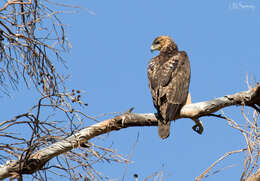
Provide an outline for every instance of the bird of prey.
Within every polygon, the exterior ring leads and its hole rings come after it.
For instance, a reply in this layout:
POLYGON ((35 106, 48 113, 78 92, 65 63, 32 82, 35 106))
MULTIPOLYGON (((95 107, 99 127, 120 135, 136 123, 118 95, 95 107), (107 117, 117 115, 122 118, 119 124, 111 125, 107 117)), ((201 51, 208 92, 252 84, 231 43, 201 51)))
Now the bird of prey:
POLYGON ((151 92, 153 100, 154 105, 157 110, 158 114, 158 130, 159 136, 163 139, 169 137, 170 127, 170 121, 176 119, 179 114, 181 109, 186 103, 188 95, 188 91, 190 82, 190 64, 189 59, 185 51, 179 51, 177 46, 175 42, 168 36, 158 36, 153 42, 151 48, 151 52, 156 50, 160 51, 159 55, 151 59, 148 66, 148 75, 149 85, 151 92))

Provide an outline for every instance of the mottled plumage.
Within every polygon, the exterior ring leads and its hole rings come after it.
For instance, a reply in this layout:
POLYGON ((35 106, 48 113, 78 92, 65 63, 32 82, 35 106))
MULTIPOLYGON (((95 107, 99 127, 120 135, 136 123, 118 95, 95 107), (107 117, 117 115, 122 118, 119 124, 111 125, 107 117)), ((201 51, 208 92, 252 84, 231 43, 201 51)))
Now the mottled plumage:
POLYGON ((187 54, 183 51, 178 51, 177 45, 167 36, 160 36, 155 39, 151 48, 151 50, 159 50, 160 54, 152 59, 149 63, 148 68, 148 75, 149 85, 152 95, 154 105, 158 112, 159 119, 158 126, 158 133, 161 138, 166 138, 169 136, 170 126, 170 121, 175 120, 179 113, 183 105, 185 105, 187 99, 190 80, 190 65, 189 60, 187 54))

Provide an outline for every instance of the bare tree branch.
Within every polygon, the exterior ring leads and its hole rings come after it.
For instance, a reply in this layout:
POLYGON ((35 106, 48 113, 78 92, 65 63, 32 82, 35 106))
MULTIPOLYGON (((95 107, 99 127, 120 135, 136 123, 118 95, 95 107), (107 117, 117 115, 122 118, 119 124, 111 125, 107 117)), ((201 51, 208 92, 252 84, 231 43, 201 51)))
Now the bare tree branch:
POLYGON ((257 169, 259 170, 245 181, 260 181, 260 169, 257 169))
POLYGON ((65 26, 60 20, 58 14, 66 13, 66 9, 70 7, 63 8, 60 6, 56 7, 47 0, 4 0, 0 6, 0 93, 2 92, 8 95, 8 90, 11 88, 17 89, 19 81, 24 81, 27 87, 33 85, 44 95, 60 92, 60 90, 63 90, 64 77, 56 71, 56 66, 55 57, 59 62, 64 64, 63 53, 68 51, 71 47, 71 46, 67 39, 65 32, 65 26))
POLYGON ((203 179, 206 175, 207 174, 208 174, 215 165, 227 157, 233 154, 243 152, 247 150, 248 149, 239 149, 241 150, 237 150, 226 153, 222 156, 216 161, 207 169, 199 176, 197 177, 195 181, 199 181, 203 179))
MULTIPOLYGON (((1 166, 0 171, 0 180, 14 175, 31 174, 41 169, 48 161, 57 156, 78 147, 94 137, 113 131, 117 131, 124 128, 140 126, 157 126, 158 124, 156 114, 151 113, 135 114, 131 113, 132 109, 131 110, 123 114, 85 128, 61 141, 55 143, 30 155, 30 156, 27 160, 22 159, 15 161, 10 161, 4 165, 1 166)), ((186 105, 182 109, 179 118, 198 118, 204 116, 210 115, 215 112, 225 107, 235 105, 245 105, 253 107, 257 107, 260 106, 260 86, 257 84, 255 88, 251 88, 250 90, 242 92, 235 93, 235 94, 217 98, 213 100, 186 105)))

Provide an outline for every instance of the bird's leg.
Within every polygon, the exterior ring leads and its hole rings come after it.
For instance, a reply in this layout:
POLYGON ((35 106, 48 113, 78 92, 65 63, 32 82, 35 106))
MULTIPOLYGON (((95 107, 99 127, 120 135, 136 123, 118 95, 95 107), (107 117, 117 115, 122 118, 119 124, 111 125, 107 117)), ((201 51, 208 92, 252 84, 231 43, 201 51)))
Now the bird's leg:
MULTIPOLYGON (((204 130, 202 122, 197 118, 191 118, 195 123, 195 124, 192 128, 193 130, 199 134, 202 134, 203 130, 204 130)), ((191 96, 190 92, 189 91, 185 105, 190 104, 192 103, 191 96)))
POLYGON ((192 103, 191 96, 191 94, 189 92, 187 98, 185 105, 190 104, 192 103))
POLYGON ((202 122, 197 118, 191 118, 195 123, 195 124, 192 128, 193 130, 199 134, 202 134, 204 129, 203 126, 202 122))

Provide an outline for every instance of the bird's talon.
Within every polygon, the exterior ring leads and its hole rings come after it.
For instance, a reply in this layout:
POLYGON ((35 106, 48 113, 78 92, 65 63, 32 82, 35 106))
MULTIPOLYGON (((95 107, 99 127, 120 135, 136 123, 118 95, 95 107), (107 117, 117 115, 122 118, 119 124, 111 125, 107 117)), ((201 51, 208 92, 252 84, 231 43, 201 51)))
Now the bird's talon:
POLYGON ((204 129, 202 125, 198 124, 197 124, 193 126, 192 129, 199 134, 202 134, 204 129))

